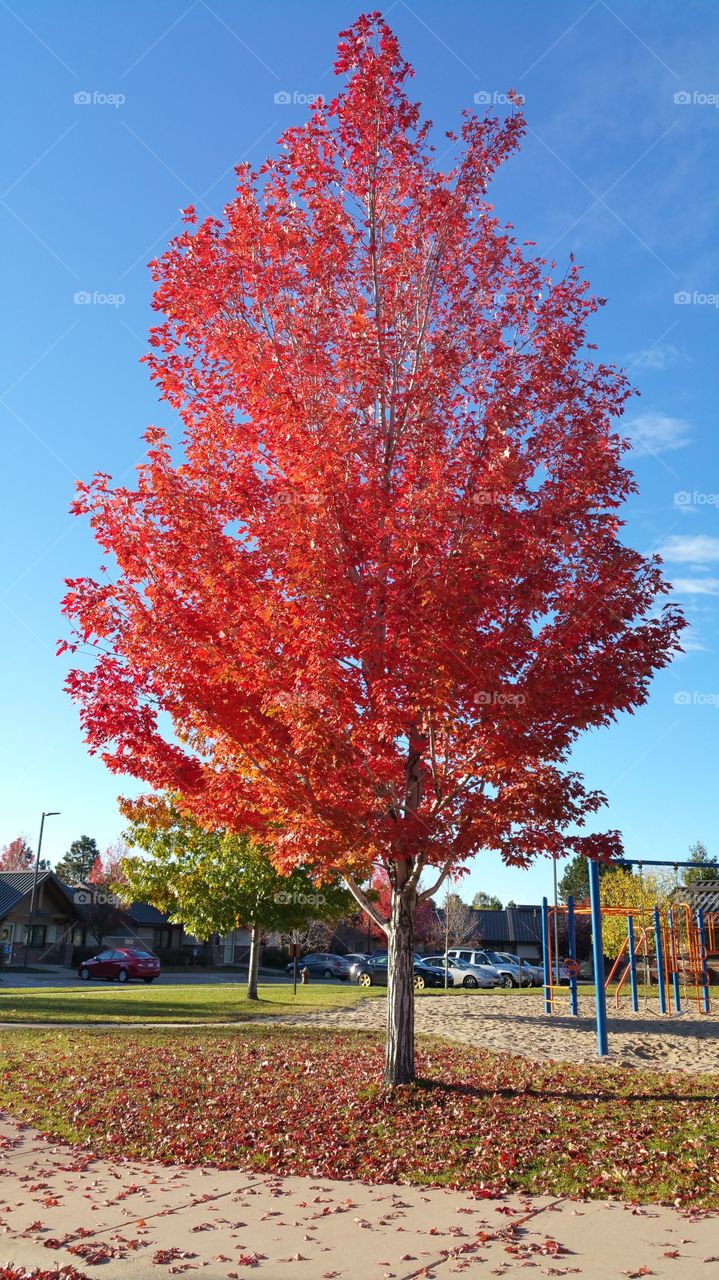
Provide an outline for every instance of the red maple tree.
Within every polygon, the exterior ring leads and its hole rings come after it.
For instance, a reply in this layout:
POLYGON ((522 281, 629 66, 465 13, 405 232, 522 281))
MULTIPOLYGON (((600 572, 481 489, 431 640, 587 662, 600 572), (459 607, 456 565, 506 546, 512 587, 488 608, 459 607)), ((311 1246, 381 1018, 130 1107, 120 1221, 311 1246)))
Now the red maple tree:
POLYGON ((448 172, 435 167, 428 126, 404 91, 411 70, 380 15, 362 16, 340 39, 336 68, 345 88, 280 138, 279 154, 255 172, 244 163, 224 222, 186 211, 187 228, 153 266, 159 314, 147 360, 162 397, 180 416, 185 434, 177 459, 164 429, 151 427, 136 489, 113 487, 104 473, 80 488, 74 511, 88 514, 99 545, 116 560, 118 575, 71 581, 63 607, 79 642, 96 648, 95 664, 68 677, 89 744, 112 768, 173 792, 206 826, 258 831, 280 865, 340 871, 363 909, 373 910, 359 886, 380 868, 391 886, 388 937, 390 971, 385 1079, 392 1084, 413 1079, 412 935, 418 897, 433 893, 447 874, 482 849, 498 849, 506 862, 525 866, 536 854, 604 856, 619 851, 619 834, 589 835, 579 829, 605 800, 565 763, 576 736, 644 703, 652 673, 670 660, 683 621, 675 607, 654 607, 666 588, 657 557, 645 558, 622 542, 619 509, 634 485, 614 423, 632 390, 621 373, 594 358, 584 330, 598 304, 573 261, 560 275, 496 219, 486 193, 493 172, 518 146, 525 126, 515 99, 505 119, 465 113, 448 172))
MULTIPOLYGON (((361 927, 366 928, 368 936, 386 945, 387 939, 386 922, 391 914, 391 886, 383 867, 380 872, 375 872, 370 887, 370 900, 374 908, 373 917, 365 913, 359 917, 361 927)), ((434 943, 437 932, 436 924, 437 920, 434 904, 429 899, 425 898, 418 901, 413 921, 413 935, 415 947, 434 943)))
POLYGON ((32 869, 34 862, 34 854, 26 839, 21 835, 8 842, 0 852, 0 871, 13 872, 23 871, 32 869))

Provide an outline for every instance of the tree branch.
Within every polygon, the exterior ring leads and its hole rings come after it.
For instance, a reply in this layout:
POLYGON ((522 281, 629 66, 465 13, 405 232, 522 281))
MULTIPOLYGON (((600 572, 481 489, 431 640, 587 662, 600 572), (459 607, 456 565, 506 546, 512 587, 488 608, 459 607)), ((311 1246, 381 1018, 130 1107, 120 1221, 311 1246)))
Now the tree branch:
POLYGON ((388 923, 384 921, 375 907, 369 900, 350 875, 345 873, 342 878, 347 888, 362 909, 385 934, 388 934, 388 923))
POLYGON ((418 901, 423 901, 433 896, 441 886, 446 878, 450 874, 453 864, 453 860, 449 860, 445 864, 441 874, 435 884, 418 895, 418 901))
POLYGON ((423 869, 425 864, 425 855, 420 853, 417 858, 411 875, 405 888, 412 889, 416 888, 423 869))

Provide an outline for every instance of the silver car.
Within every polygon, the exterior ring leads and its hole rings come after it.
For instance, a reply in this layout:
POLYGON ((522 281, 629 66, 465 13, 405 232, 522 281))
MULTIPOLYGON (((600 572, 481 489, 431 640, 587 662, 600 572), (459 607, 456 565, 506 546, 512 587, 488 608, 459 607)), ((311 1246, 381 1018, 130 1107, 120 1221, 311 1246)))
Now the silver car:
POLYGON ((501 960, 517 966, 519 971, 521 968, 522 980, 522 985, 542 986, 544 979, 543 970, 542 966, 511 953, 496 953, 501 960))
POLYGON ((462 948, 454 948, 449 950, 448 954, 451 960, 462 960, 474 967, 478 967, 486 972, 490 971, 492 975, 499 978, 499 985, 506 987, 516 987, 520 985, 518 967, 504 963, 495 963, 491 957, 495 954, 480 949, 462 948))
POLYGON ((491 951, 487 953, 490 961, 504 977, 508 974, 512 979, 512 986, 532 986, 532 978, 527 966, 519 964, 518 959, 509 959, 502 953, 491 951))
MULTIPOLYGON (((486 988, 494 988, 502 985, 502 979, 498 973, 493 973, 490 968, 472 965, 463 960, 454 959, 450 958, 447 966, 448 972, 455 988, 460 987, 469 989, 486 988)), ((424 963, 432 968, 436 968, 444 974, 445 966, 445 957, 441 955, 424 957, 424 963)))

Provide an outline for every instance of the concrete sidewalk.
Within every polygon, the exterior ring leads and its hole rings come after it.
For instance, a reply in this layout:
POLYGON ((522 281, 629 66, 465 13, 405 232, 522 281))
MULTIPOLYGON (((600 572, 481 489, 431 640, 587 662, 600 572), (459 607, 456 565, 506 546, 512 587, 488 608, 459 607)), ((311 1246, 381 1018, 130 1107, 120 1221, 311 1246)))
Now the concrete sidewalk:
POLYGON ((469 1275, 516 1274, 515 1268, 530 1266, 537 1276, 580 1275, 588 1280, 637 1275, 688 1280, 719 1275, 719 1217, 685 1214, 654 1206, 638 1209, 616 1203, 536 1199, 481 1200, 451 1191, 248 1174, 96 1159, 78 1149, 52 1142, 6 1118, 0 1118, 0 1263, 30 1268, 72 1265, 82 1274, 116 1280, 141 1280, 197 1271, 207 1280, 257 1275, 268 1280, 412 1280, 421 1276, 441 1280, 461 1271, 469 1275))

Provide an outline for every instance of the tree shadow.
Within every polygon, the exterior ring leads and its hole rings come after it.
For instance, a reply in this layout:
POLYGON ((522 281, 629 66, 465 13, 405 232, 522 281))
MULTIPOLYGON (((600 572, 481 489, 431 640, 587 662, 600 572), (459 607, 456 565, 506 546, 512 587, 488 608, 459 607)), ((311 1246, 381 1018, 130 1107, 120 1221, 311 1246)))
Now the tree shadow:
MULTIPOLYGON (((607 1024, 609 1033, 655 1033, 670 1034, 674 1028, 681 1028, 678 1039, 689 1029, 703 1039, 719 1040, 719 1018, 698 1022, 686 1020, 680 1015, 657 1016, 650 1018, 638 1018, 636 1022, 626 1018, 617 1018, 608 1013, 607 1024)), ((596 1026, 594 1015, 582 1015, 575 1017, 564 1013, 551 1015, 540 1013, 527 1015, 523 1012, 513 1015, 512 1010, 503 1011, 483 1010, 478 1008, 475 1014, 472 1010, 472 1019, 502 1023, 515 1022, 549 1028, 553 1026, 568 1030, 593 1030, 596 1026)), ((467 1010, 457 1011, 457 1017, 467 1018, 467 1010)))
POLYGON ((675 1087, 675 1077, 672 1078, 671 1089, 640 1092, 617 1092, 602 1088, 600 1083, 590 1089, 573 1088, 561 1089, 523 1083, 516 1086, 494 1087, 490 1084, 482 1085, 467 1083, 448 1082, 437 1078, 420 1076, 416 1082, 418 1088, 435 1093, 443 1093, 452 1097, 461 1097, 479 1101, 494 1097, 526 1101, 533 1097, 541 1101, 553 1100, 596 1103, 600 1101, 617 1101, 622 1103, 673 1102, 719 1103, 719 1085, 715 1093, 691 1093, 675 1087))

